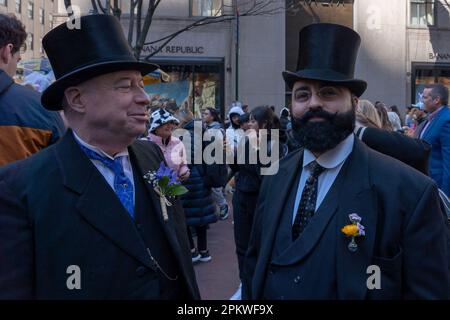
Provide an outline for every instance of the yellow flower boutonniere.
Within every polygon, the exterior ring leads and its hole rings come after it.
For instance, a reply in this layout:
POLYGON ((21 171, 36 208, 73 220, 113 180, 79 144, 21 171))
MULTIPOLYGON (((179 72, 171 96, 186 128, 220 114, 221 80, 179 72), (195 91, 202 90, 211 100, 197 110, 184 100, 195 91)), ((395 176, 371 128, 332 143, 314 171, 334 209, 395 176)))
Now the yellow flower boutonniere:
POLYGON ((354 213, 353 213, 349 215, 349 218, 352 224, 347 225, 342 228, 341 231, 347 236, 352 237, 352 239, 348 246, 348 249, 353 252, 357 251, 358 246, 357 245, 355 241, 355 237, 365 236, 365 230, 364 226, 360 223, 362 219, 358 214, 354 213))

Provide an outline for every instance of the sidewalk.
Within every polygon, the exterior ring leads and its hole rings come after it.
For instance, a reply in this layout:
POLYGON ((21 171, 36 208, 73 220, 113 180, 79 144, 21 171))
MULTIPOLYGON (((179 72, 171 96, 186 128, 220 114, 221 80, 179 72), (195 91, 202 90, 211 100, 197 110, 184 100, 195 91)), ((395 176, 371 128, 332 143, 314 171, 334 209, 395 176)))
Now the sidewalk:
POLYGON ((232 208, 230 198, 228 200, 230 212, 228 219, 211 224, 207 234, 208 238, 208 247, 212 260, 206 263, 199 262, 194 264, 194 267, 202 299, 205 300, 228 300, 236 291, 240 283, 237 259, 235 251, 235 244, 234 242, 232 208))

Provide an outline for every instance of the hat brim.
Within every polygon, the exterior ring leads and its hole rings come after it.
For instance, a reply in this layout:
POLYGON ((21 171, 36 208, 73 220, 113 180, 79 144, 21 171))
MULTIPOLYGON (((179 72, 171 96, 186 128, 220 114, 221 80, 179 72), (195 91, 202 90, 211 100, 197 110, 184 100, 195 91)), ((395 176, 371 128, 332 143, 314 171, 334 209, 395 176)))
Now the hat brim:
POLYGON ((85 81, 104 74, 126 70, 135 70, 140 72, 143 76, 159 68, 159 66, 154 64, 137 61, 109 61, 104 63, 98 63, 94 65, 90 65, 83 68, 78 69, 66 74, 51 84, 43 93, 41 97, 41 103, 46 109, 55 111, 62 110, 62 101, 64 94, 64 90, 71 86, 77 85, 85 81))
POLYGON ((285 81, 288 87, 292 89, 296 81, 307 79, 316 80, 332 83, 337 85, 346 87, 354 94, 359 97, 364 93, 367 87, 367 83, 365 81, 357 79, 349 79, 341 74, 331 70, 309 70, 307 69, 296 72, 284 71, 282 74, 285 81))

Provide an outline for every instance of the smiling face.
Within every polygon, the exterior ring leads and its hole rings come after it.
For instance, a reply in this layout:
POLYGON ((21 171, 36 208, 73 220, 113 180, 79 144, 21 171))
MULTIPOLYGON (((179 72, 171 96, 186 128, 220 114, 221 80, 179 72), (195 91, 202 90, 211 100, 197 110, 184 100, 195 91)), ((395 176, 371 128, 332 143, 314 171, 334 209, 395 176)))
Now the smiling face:
POLYGON ((76 113, 81 114, 81 119, 83 134, 91 140, 95 140, 99 139, 104 140, 109 139, 122 142, 131 141, 141 134, 145 133, 148 116, 146 109, 149 103, 148 95, 145 93, 142 76, 139 71, 119 71, 96 77, 83 83, 76 88, 76 92, 72 93, 71 100, 73 102, 76 113))
POLYGON ((357 105, 357 98, 353 96, 348 88, 318 81, 305 79, 295 82, 292 93, 292 123, 294 135, 301 145, 307 149, 315 153, 320 154, 333 148, 348 136, 354 130, 355 116, 355 109, 357 105))

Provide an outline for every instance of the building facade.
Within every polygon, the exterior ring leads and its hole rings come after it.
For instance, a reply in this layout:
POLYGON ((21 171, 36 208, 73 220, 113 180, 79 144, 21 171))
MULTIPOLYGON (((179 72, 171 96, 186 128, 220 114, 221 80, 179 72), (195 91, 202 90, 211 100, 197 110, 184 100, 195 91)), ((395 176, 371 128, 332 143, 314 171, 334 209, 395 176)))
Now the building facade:
MULTIPOLYGON (((280 75, 285 67, 285 17, 284 10, 279 10, 284 4, 284 0, 263 0, 259 1, 235 0, 162 0, 155 12, 141 56, 143 60, 162 46, 161 51, 151 57, 150 61, 159 64, 164 72, 171 76, 167 83, 157 83, 145 87, 151 96, 153 106, 162 105, 176 105, 190 108, 196 116, 200 116, 201 110, 206 107, 216 107, 225 116, 233 101, 240 101, 252 108, 259 105, 274 105, 278 110, 284 106, 284 84, 280 75), (225 21, 192 28, 181 33, 167 44, 162 45, 165 41, 156 41, 183 29, 187 26, 207 17, 214 17, 226 16, 225 21), (253 6, 269 3, 262 11, 253 6), (253 13, 245 17, 249 11, 253 13), (236 2, 239 15, 236 11, 236 2)), ((130 21, 130 1, 120 1, 121 9, 121 22, 127 35, 130 21)), ((91 0, 72 0, 72 4, 80 6, 81 15, 92 13, 91 0)), ((147 10, 148 1, 144 1, 143 13, 147 10)))
POLYGON ((42 38, 47 32, 53 28, 53 15, 57 10, 58 0, 0 0, 0 13, 13 13, 24 23, 28 36, 26 42, 27 49, 22 56, 22 60, 36 59, 44 56, 44 51, 42 47, 42 38))
POLYGON ((355 77, 368 81, 368 88, 362 97, 373 102, 381 101, 388 105, 396 105, 401 108, 418 102, 424 86, 431 83, 442 83, 450 88, 450 2, 446 0, 378 0, 332 1, 300 1, 300 5, 286 14, 286 69, 295 70, 297 58, 298 31, 303 27, 311 23, 322 22, 336 23, 352 27, 361 35, 361 45, 356 65, 355 77))
POLYGON ((419 101, 424 85, 434 83, 442 83, 450 88, 450 4, 449 0, 399 0, 395 1, 383 0, 360 0, 355 2, 354 12, 355 19, 354 24, 355 30, 359 32, 362 38, 362 44, 357 66, 357 76, 367 80, 369 85, 365 97, 373 101, 379 100, 384 102, 388 105, 396 105, 400 107, 404 107, 419 101))

